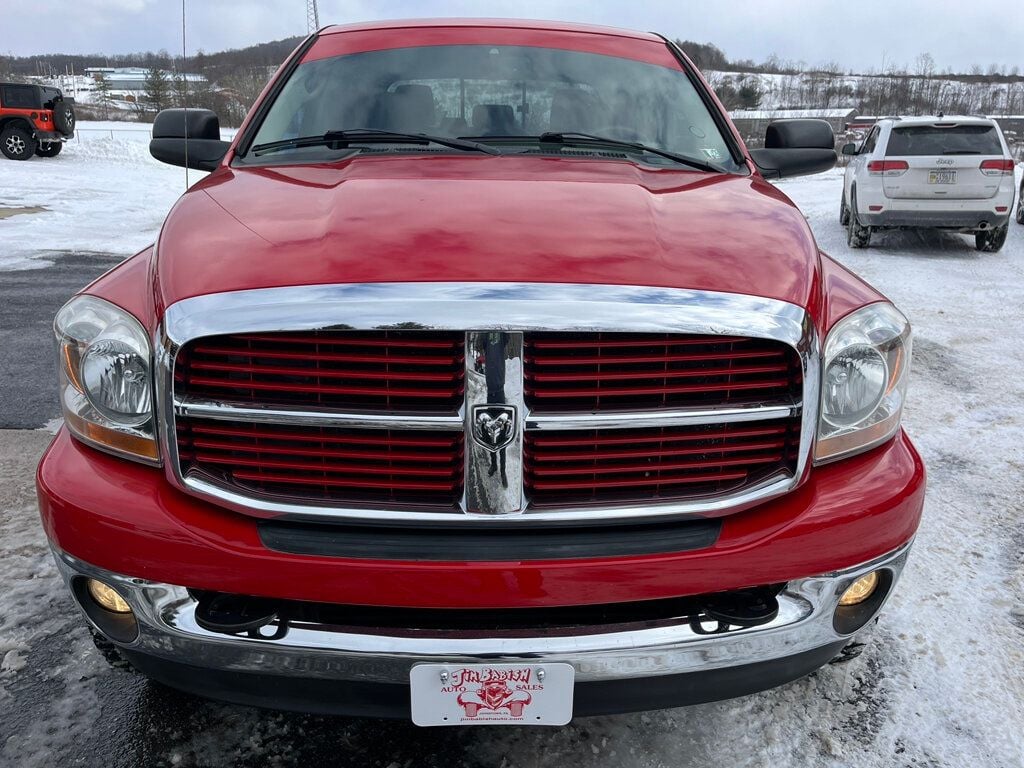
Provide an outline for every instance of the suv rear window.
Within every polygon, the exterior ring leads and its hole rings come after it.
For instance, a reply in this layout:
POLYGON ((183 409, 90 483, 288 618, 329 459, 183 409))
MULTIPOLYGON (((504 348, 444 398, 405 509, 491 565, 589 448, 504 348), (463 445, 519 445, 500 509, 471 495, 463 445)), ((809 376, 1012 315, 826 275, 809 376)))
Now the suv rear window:
POLYGON ((962 125, 946 127, 925 125, 900 127, 895 128, 890 136, 886 152, 886 156, 927 156, 961 154, 986 155, 1003 155, 1003 150, 994 125, 962 125))
POLYGON ((5 107, 13 109, 38 109, 39 105, 37 99, 36 87, 29 85, 6 85, 0 91, 0 99, 5 107))

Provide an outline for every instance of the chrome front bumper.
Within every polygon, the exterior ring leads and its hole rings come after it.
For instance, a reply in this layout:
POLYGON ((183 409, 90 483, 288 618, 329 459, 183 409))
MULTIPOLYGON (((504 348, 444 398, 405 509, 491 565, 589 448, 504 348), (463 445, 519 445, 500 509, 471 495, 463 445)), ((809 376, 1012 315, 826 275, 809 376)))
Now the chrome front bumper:
MULTIPOLYGON (((624 680, 703 672, 782 659, 840 643, 849 638, 833 628, 833 617, 840 595, 858 577, 877 568, 891 572, 893 587, 905 564, 910 544, 856 567, 790 582, 780 595, 777 618, 761 626, 704 634, 692 628, 688 620, 656 626, 625 625, 532 633, 501 637, 450 632, 354 632, 342 626, 307 624, 289 626, 277 636, 261 638, 214 633, 201 628, 195 620, 196 602, 184 588, 108 572, 61 552, 54 552, 61 573, 67 583, 80 576, 94 577, 116 587, 132 607, 139 622, 139 635, 132 643, 118 644, 130 653, 211 670, 250 673, 260 676, 407 685, 411 668, 418 663, 462 664, 505 661, 565 662, 575 666, 577 683, 624 680)), ((261 632, 271 636, 275 625, 268 625, 261 632)))

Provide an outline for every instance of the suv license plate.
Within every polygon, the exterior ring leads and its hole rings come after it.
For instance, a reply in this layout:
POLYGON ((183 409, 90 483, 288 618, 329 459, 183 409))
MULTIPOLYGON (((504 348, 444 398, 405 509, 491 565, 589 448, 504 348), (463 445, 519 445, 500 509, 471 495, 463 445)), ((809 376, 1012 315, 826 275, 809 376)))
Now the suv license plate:
POLYGON ((566 663, 521 664, 418 664, 410 671, 411 709, 413 722, 419 726, 493 725, 566 725, 572 718, 575 669, 566 663))
POLYGON ((957 184, 957 172, 954 170, 946 170, 936 171, 929 171, 928 184, 957 184))

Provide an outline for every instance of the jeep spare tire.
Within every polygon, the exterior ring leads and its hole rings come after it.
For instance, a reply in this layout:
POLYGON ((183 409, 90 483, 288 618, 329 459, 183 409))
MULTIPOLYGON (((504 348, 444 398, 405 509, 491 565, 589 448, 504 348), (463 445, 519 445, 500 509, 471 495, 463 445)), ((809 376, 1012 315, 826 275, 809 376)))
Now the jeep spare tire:
POLYGON ((61 134, 67 137, 71 137, 74 132, 76 121, 76 116, 72 104, 62 99, 55 102, 53 109, 54 125, 61 134))
POLYGON ((19 125, 10 125, 0 132, 0 152, 9 159, 16 160, 29 160, 33 155, 37 146, 37 142, 29 131, 19 125))

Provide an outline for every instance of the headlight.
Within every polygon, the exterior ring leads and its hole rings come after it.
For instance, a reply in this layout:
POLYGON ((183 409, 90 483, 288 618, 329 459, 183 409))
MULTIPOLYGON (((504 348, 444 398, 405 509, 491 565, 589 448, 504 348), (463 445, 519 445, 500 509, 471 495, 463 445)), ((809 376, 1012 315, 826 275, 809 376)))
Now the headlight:
POLYGON ((150 344, 145 331, 134 317, 109 302, 90 296, 78 296, 70 301, 58 312, 54 326, 58 346, 61 399, 65 421, 72 432, 87 443, 116 454, 154 464, 159 464, 153 405, 150 344))
POLYGON ((869 449, 892 437, 899 428, 909 374, 911 349, 911 331, 907 319, 889 303, 868 305, 843 319, 829 333, 824 349, 821 398, 815 458, 818 463, 839 458, 869 449))

